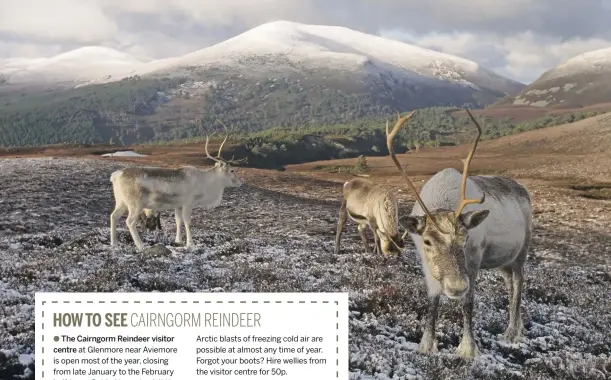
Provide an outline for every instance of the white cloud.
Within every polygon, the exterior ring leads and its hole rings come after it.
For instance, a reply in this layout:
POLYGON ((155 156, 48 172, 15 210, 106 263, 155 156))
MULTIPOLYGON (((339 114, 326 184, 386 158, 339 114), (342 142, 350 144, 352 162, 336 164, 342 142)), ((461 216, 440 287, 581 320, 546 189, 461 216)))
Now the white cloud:
POLYGON ((0 58, 24 56, 47 56, 85 45, 101 45, 125 51, 140 57, 162 58, 184 54, 223 40, 265 22, 283 19, 297 22, 341 25, 372 33, 384 27, 384 35, 426 47, 471 59, 493 70, 521 81, 531 81, 544 71, 577 54, 611 45, 611 10, 608 6, 609 0, 591 1, 552 0, 335 0, 41 0, 0 0, 0 58))
POLYGON ((30 38, 38 40, 56 41, 66 41, 82 43, 100 42, 113 37, 119 31, 116 23, 105 14, 95 2, 88 0, 49 0, 45 1, 35 0, 0 0, 0 31, 23 38, 30 38))
POLYGON ((499 73, 527 83, 531 82, 545 71, 578 54, 611 46, 611 39, 607 40, 599 38, 582 39, 576 38, 563 41, 559 38, 536 34, 532 32, 524 32, 509 36, 502 36, 490 33, 486 34, 481 33, 477 34, 469 32, 416 34, 412 32, 404 32, 400 30, 381 30, 381 35, 400 40, 420 46, 474 60, 483 66, 499 73))

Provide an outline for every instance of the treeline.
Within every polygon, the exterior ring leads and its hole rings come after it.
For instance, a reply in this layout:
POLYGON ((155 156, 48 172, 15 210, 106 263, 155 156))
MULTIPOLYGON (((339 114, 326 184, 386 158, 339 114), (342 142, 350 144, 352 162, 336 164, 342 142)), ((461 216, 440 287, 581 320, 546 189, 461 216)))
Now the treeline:
POLYGON ((25 92, 17 96, 13 93, 0 92, 0 146, 10 147, 19 146, 31 146, 60 143, 83 143, 88 144, 105 143, 128 144, 133 142, 150 140, 155 137, 154 131, 141 121, 144 117, 152 115, 159 104, 168 101, 163 92, 177 87, 185 79, 145 79, 137 76, 110 83, 71 89, 59 89, 25 92))
MULTIPOLYGON (((278 127, 256 132, 235 134, 231 138, 232 146, 225 149, 224 156, 248 157, 248 167, 281 168, 285 165, 331 159, 357 157, 361 155, 370 156, 382 156, 388 154, 385 129, 387 119, 367 118, 348 124, 294 127, 278 127)), ((477 132, 468 116, 454 118, 451 113, 460 109, 455 107, 434 107, 420 110, 407 122, 395 139, 393 150, 398 153, 417 150, 421 147, 436 147, 462 144, 473 140, 477 132)), ((603 112, 576 112, 568 115, 552 115, 516 124, 509 119, 479 118, 483 130, 482 141, 516 133, 580 120, 603 112)), ((205 141, 201 136, 172 142, 158 142, 157 144, 169 144, 176 145, 205 141)), ((389 118, 389 128, 393 127, 396 120, 396 116, 389 118)))
MULTIPOLYGON (((63 143, 76 144, 112 144, 120 146, 147 143, 164 144, 174 140, 187 141, 201 139, 203 127, 211 127, 219 118, 237 129, 241 143, 234 148, 236 156, 247 155, 253 165, 274 166, 323 159, 387 154, 385 128, 387 117, 392 128, 397 112, 389 105, 383 105, 377 100, 382 92, 368 92, 357 79, 333 78, 318 81, 293 78, 274 78, 246 79, 220 72, 216 80, 213 73, 206 72, 212 79, 196 83, 184 78, 150 78, 130 77, 120 81, 71 89, 57 89, 16 94, 7 90, 11 86, 0 86, 0 147, 24 147, 63 143)), ((475 132, 468 117, 454 117, 452 113, 457 107, 421 108, 402 130, 396 141, 396 152, 464 143, 472 139, 475 132)), ((509 118, 484 119, 483 139, 495 138, 515 133, 580 120, 597 112, 577 112, 559 116, 551 115, 517 124, 509 118)), ((390 104, 402 98, 389 87, 385 94, 390 104)), ((418 106, 409 102, 410 107, 418 106)))
MULTIPOLYGON (((341 71, 333 72, 287 75, 279 74, 278 78, 253 75, 246 76, 229 73, 220 69, 209 69, 201 73, 191 73, 195 78, 148 78, 132 77, 116 82, 86 86, 74 89, 45 89, 37 91, 25 90, 18 92, 10 85, 0 85, 0 147, 19 147, 61 143, 110 143, 124 145, 189 138, 201 135, 201 124, 210 125, 219 117, 244 132, 255 132, 275 127, 335 125, 351 123, 393 114, 395 109, 420 108, 440 102, 430 89, 403 88, 390 79, 374 81, 341 71)), ((459 103, 466 95, 462 94, 452 103, 459 103)))

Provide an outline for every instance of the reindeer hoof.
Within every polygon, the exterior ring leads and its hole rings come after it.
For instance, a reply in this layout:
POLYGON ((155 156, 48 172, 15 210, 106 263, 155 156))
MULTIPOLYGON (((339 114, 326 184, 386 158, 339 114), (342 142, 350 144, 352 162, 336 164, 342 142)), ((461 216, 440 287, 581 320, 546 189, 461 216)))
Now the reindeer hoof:
POLYGON ((512 344, 517 343, 521 341, 523 336, 519 328, 510 327, 505 331, 504 336, 505 341, 512 344))
POLYGON ((417 351, 422 354, 435 354, 438 352, 437 345, 437 341, 430 336, 425 333, 425 334, 421 340, 419 345, 417 351))
POLYGON ((471 338, 463 338, 460 343, 456 351, 459 356, 466 359, 471 359, 476 357, 480 354, 475 341, 471 338))

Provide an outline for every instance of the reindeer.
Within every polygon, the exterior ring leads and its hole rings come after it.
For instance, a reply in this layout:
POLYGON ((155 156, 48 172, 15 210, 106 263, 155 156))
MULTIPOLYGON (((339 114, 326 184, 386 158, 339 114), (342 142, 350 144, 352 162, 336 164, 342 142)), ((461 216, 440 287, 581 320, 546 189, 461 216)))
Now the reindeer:
POLYGON ((466 159, 462 160, 464 165, 462 174, 453 168, 444 169, 428 180, 418 193, 397 159, 392 149, 392 141, 405 121, 397 122, 390 134, 386 125, 387 143, 391 158, 414 194, 417 202, 410 215, 400 219, 400 223, 406 228, 420 257, 429 296, 428 314, 418 351, 426 354, 436 352, 435 327, 441 293, 452 299, 462 300, 463 322, 463 335, 456 352, 463 358, 472 358, 480 354, 472 332, 473 302, 476 279, 480 269, 499 269, 507 285, 509 298, 509 317, 508 326, 504 334, 506 340, 511 343, 518 342, 522 337, 523 324, 520 310, 524 276, 523 268, 531 241, 532 227, 532 209, 529 191, 512 179, 501 176, 468 176, 468 169, 482 131, 480 126, 469 110, 466 110, 479 132, 466 159))
POLYGON ((111 233, 111 246, 117 245, 116 232, 116 226, 119 217, 128 212, 126 224, 138 250, 142 249, 143 245, 136 229, 137 220, 146 208, 148 214, 152 214, 162 210, 175 209, 176 231, 175 243, 182 244, 181 223, 184 223, 186 235, 186 248, 193 247, 191 228, 191 216, 193 208, 198 205, 210 210, 220 204, 226 187, 240 187, 244 181, 236 174, 235 169, 229 165, 246 161, 244 160, 224 160, 221 156, 222 149, 230 133, 223 124, 227 134, 219 148, 217 157, 212 157, 208 151, 209 136, 206 135, 205 149, 206 157, 216 162, 212 168, 201 169, 191 166, 185 166, 177 169, 149 167, 131 167, 113 172, 110 177, 112 184, 116 205, 110 217, 111 233))
POLYGON ((374 253, 381 253, 387 256, 393 254, 400 254, 404 246, 403 242, 407 231, 403 236, 399 236, 398 202, 394 194, 382 186, 364 178, 355 178, 343 184, 343 197, 340 209, 336 235, 335 254, 339 254, 341 236, 348 217, 358 224, 358 231, 366 253, 370 252, 365 230, 368 226, 372 230, 374 238, 374 253))

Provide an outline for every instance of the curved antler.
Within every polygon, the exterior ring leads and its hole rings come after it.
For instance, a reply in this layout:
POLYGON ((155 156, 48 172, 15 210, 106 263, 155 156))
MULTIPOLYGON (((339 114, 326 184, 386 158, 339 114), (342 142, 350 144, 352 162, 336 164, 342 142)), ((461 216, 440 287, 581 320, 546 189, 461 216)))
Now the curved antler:
MULTIPOLYGON (((220 162, 220 160, 214 157, 209 154, 208 149, 209 140, 210 136, 206 133, 206 140, 204 149, 207 157, 208 158, 214 161, 219 162, 220 162)), ((198 123, 202 123, 200 119, 196 119, 197 124, 198 123)), ((199 127, 204 131, 205 131, 205 128, 202 126, 199 127)), ((217 131, 213 132, 211 136, 213 136, 217 133, 215 132, 217 131)))
MULTIPOLYGON (((218 159, 222 159, 221 154, 223 147, 229 136, 232 131, 233 133, 233 126, 231 130, 228 130, 228 129, 224 123, 219 119, 216 120, 223 126, 227 133, 227 134, 225 138, 221 144, 218 151, 218 159)), ((248 159, 248 157, 243 158, 238 160, 234 160, 234 156, 232 156, 232 159, 228 160, 223 160, 224 161, 231 164, 237 164, 246 162, 248 159)))
POLYGON ((433 223, 438 230, 441 230, 433 218, 431 214, 419 195, 417 190, 405 172, 403 168, 396 157, 392 145, 395 137, 403 125, 415 114, 416 109, 405 116, 401 117, 400 116, 399 112, 397 112, 398 119, 393 129, 389 134, 389 121, 387 120, 386 124, 387 146, 390 155, 393 161, 399 170, 405 180, 412 191, 417 201, 420 205, 426 214, 428 219, 433 223))
POLYGON ((471 150, 467 158, 462 160, 463 164, 463 171, 461 187, 461 199, 460 203, 455 211, 455 216, 458 217, 466 205, 471 204, 479 203, 480 204, 485 201, 485 192, 481 199, 466 199, 466 185, 470 163, 478 144, 478 142, 482 133, 482 129, 477 121, 471 113, 469 109, 466 110, 469 116, 477 128, 478 130, 478 134, 474 142, 471 150))
MULTIPOLYGON (((222 162, 222 160, 214 157, 209 154, 208 149, 209 137, 206 133, 206 138, 205 147, 204 147, 207 158, 208 158, 216 162, 222 162)), ((211 135, 213 136, 216 132, 215 132, 211 135)))
POLYGON ((230 132, 224 123, 218 119, 217 118, 217 122, 219 122, 224 128, 226 132, 226 136, 225 138, 219 147, 218 153, 217 154, 217 158, 222 159, 221 154, 223 147, 229 136, 230 132))
POLYGON ((248 161, 248 157, 244 157, 244 158, 236 160, 235 161, 234 156, 232 156, 232 159, 225 161, 231 164, 235 164, 244 163, 248 161))

